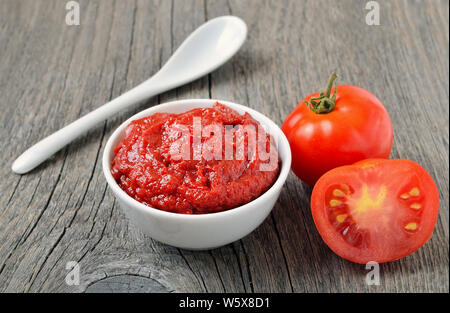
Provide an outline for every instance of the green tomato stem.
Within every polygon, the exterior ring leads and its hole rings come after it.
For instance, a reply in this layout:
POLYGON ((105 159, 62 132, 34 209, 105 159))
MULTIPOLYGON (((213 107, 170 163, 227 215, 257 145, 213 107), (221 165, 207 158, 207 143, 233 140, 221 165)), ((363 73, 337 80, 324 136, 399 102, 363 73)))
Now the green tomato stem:
POLYGON ((328 98, 330 97, 332 88, 335 81, 338 77, 336 73, 334 72, 333 71, 329 79, 327 87, 325 96, 328 98))
POLYGON ((318 114, 325 114, 330 112, 334 110, 337 90, 336 86, 332 97, 330 99, 332 87, 334 83, 338 77, 334 71, 330 76, 327 86, 326 92, 321 92, 319 97, 312 97, 310 100, 310 104, 306 99, 305 102, 312 111, 318 114))

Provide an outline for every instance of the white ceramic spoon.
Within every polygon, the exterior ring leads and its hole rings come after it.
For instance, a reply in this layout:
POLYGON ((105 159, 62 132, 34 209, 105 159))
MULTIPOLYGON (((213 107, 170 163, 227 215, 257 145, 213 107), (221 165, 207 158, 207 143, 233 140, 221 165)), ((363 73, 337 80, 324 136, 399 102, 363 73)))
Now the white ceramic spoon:
POLYGON ((233 16, 223 16, 208 21, 193 32, 181 45, 162 68, 153 76, 136 87, 63 128, 32 146, 16 159, 11 168, 15 173, 23 174, 33 169, 76 138, 118 112, 132 105, 163 92, 195 80, 216 69, 230 59, 239 49, 245 40, 247 33, 247 26, 241 19, 233 16))

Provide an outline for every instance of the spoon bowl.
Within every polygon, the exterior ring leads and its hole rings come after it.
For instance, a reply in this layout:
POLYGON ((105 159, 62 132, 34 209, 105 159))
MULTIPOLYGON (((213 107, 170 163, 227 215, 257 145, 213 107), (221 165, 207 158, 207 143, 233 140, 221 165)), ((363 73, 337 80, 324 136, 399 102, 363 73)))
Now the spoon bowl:
POLYGON ((147 81, 149 83, 161 84, 169 88, 170 84, 178 86, 203 76, 215 70, 229 60, 240 48, 246 39, 247 33, 247 26, 240 18, 233 16, 224 16, 210 20, 201 26, 188 37, 175 52, 157 74, 147 81))

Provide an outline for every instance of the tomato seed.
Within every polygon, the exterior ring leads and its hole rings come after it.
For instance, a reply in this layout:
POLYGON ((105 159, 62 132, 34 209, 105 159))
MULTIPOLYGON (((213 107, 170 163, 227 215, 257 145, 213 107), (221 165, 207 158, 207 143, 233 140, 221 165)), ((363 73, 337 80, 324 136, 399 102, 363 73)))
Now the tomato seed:
POLYGON ((410 205, 410 208, 417 210, 418 210, 422 207, 420 203, 414 203, 410 205))
POLYGON ((334 189, 333 192, 333 196, 340 197, 345 197, 345 193, 342 190, 338 189, 334 189))
POLYGON ((414 231, 416 230, 418 225, 416 224, 418 223, 412 222, 410 223, 409 223, 404 227, 405 229, 410 231, 414 231))
POLYGON ((339 223, 341 223, 346 220, 348 215, 346 214, 341 214, 336 216, 336 221, 339 223))
POLYGON ((344 191, 347 195, 350 191, 350 187, 348 185, 344 184, 342 184, 341 187, 344 191))
POLYGON ((331 207, 336 207, 342 204, 342 202, 340 200, 332 199, 329 203, 331 207))

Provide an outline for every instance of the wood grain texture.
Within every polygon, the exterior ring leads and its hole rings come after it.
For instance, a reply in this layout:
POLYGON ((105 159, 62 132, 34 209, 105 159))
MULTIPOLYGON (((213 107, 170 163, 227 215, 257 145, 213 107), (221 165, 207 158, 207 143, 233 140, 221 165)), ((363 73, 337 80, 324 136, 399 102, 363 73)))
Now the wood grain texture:
POLYGON ((81 9, 81 26, 65 25, 65 0, 0 0, 0 127, 2 156, 0 163, 0 292, 72 292, 131 291, 188 292, 449 292, 449 286, 449 4, 447 0, 410 1, 380 1, 380 26, 365 25, 365 1, 352 0, 264 1, 259 0, 201 1, 179 0, 79 1, 81 9), (385 105, 393 121, 395 135, 392 157, 413 159, 430 172, 439 187, 441 203, 438 222, 432 238, 421 250, 399 261, 380 265, 381 285, 368 287, 365 282, 366 270, 364 266, 350 263, 333 254, 323 242, 315 229, 309 209, 310 188, 291 174, 272 213, 258 229, 238 242, 210 251, 196 252, 181 250, 155 242, 129 225, 107 187, 101 168, 101 156, 106 140, 119 124, 133 114, 147 107, 174 99, 191 98, 216 98, 242 103, 263 113, 280 125, 301 98, 323 86, 331 70, 340 73, 339 84, 356 84, 373 92, 385 105), (228 14, 237 15, 245 20, 249 28, 248 41, 233 59, 215 72, 193 83, 161 95, 108 120, 58 153, 28 175, 16 176, 10 169, 13 160, 35 142, 134 86, 156 72, 186 36, 207 19, 228 14), (81 285, 69 287, 65 282, 68 261, 78 261, 81 269, 81 285))

